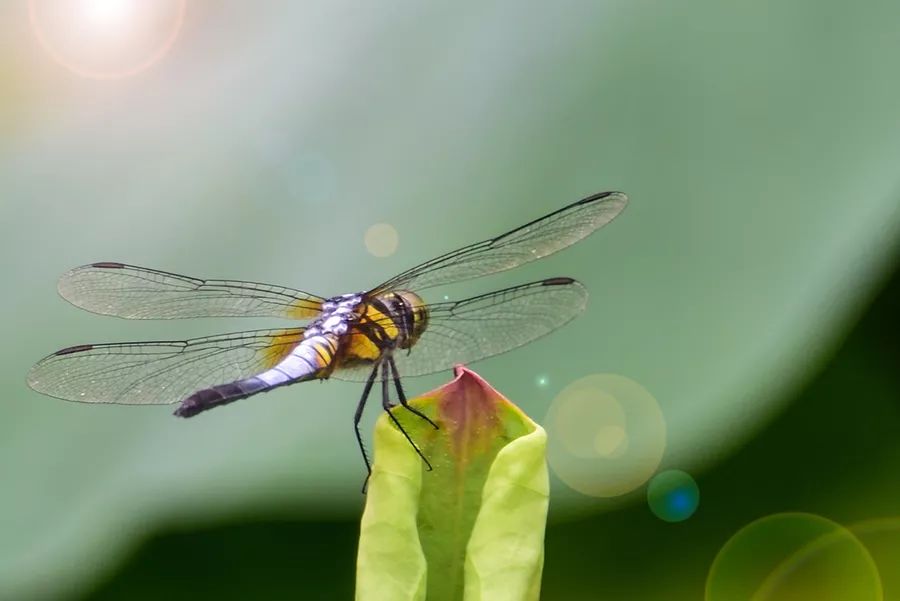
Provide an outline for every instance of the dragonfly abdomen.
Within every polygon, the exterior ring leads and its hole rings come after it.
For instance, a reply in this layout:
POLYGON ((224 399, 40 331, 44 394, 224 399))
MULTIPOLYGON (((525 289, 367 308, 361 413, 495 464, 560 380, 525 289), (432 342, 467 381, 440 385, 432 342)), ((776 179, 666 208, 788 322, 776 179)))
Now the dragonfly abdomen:
POLYGON ((266 391, 273 388, 256 377, 219 385, 197 391, 186 398, 173 414, 180 417, 191 417, 209 409, 242 399, 257 393, 266 391))
POLYGON ((279 363, 267 370, 254 376, 228 383, 218 385, 197 391, 184 399, 174 414, 181 417, 191 417, 209 409, 233 402, 261 392, 266 392, 278 387, 303 381, 325 377, 330 373, 332 361, 336 348, 336 341, 333 336, 327 334, 310 336, 304 339, 286 356, 279 363))

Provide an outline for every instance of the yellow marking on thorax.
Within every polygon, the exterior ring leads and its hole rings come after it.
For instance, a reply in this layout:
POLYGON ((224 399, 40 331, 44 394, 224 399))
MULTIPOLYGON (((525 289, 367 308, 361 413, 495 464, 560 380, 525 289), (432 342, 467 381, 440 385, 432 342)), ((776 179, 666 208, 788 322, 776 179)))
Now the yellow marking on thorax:
POLYGON ((378 324, 384 332, 384 334, 389 341, 395 340, 400 333, 400 329, 392 317, 376 309, 373 305, 367 304, 364 312, 361 318, 361 322, 366 323, 370 322, 378 324))
POLYGON ((344 358, 345 362, 352 363, 360 361, 368 362, 376 360, 381 354, 380 349, 366 336, 358 329, 354 329, 353 335, 349 337, 348 344, 344 358))
POLYGON ((349 338, 345 359, 352 362, 357 361, 374 361, 380 356, 381 350, 365 332, 370 332, 373 337, 377 339, 379 334, 373 332, 373 323, 377 323, 384 331, 385 337, 390 341, 395 340, 399 333, 399 329, 391 318, 368 303, 362 306, 356 325, 352 328, 352 334, 349 338))
MULTIPOLYGON (((342 357, 342 361, 353 362, 369 362, 377 360, 381 354, 382 350, 371 338, 377 338, 380 333, 373 333, 370 338, 364 332, 373 330, 372 323, 378 324, 383 332, 383 336, 388 344, 396 343, 401 333, 402 324, 398 324, 394 318, 384 313, 371 304, 366 303, 361 309, 357 323, 353 328, 353 334, 349 338, 346 352, 342 357)), ((386 293, 380 298, 386 305, 390 306, 391 297, 395 295, 402 296, 412 309, 412 330, 407 341, 402 341, 398 347, 404 349, 412 347, 427 325, 428 316, 424 301, 412 292, 403 291, 396 293, 386 293)))

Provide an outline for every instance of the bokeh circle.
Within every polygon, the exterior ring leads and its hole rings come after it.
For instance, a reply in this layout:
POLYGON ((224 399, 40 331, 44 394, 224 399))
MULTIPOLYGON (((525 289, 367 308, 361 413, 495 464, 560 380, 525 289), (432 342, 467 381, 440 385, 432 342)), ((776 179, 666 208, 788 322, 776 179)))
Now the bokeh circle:
POLYGON ((848 529, 864 544, 879 570, 885 599, 900 599, 900 517, 886 517, 870 519, 849 525, 848 529))
POLYGON ((385 223, 376 223, 367 229, 364 236, 364 244, 369 253, 380 258, 388 257, 396 252, 399 242, 399 236, 397 230, 392 225, 385 223))
POLYGON ((722 548, 713 562, 707 578, 705 600, 712 601, 883 601, 883 592, 879 571, 867 548, 849 529, 823 517, 807 513, 780 513, 759 519, 740 529, 722 548))
POLYGON ((597 497, 616 497, 627 493, 643 485, 658 468, 666 445, 666 425, 659 405, 650 393, 635 381, 617 374, 595 374, 577 380, 561 391, 551 404, 545 421, 548 434, 548 460, 555 474, 571 488, 584 494, 597 497))
POLYGON ((679 522, 687 519, 693 515, 698 508, 700 496, 699 488, 694 479, 686 472, 679 470, 668 470, 655 475, 650 481, 647 492, 647 501, 652 512, 661 519, 668 522, 679 522))

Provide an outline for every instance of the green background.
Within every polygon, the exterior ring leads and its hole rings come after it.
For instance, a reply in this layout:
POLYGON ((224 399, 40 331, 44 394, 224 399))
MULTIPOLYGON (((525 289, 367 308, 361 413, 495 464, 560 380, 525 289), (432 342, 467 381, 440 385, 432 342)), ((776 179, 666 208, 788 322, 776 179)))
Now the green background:
MULTIPOLYGON (((132 77, 104 81, 78 76, 53 60, 37 42, 25 0, 0 6, 0 252, 3 256, 0 439, 0 598, 248 598, 350 598, 362 472, 350 425, 359 387, 339 381, 286 388, 189 421, 173 419, 168 408, 88 407, 41 397, 25 387, 24 376, 31 364, 56 348, 87 342, 183 337, 270 325, 259 320, 131 323, 77 312, 54 294, 57 275, 80 263, 116 260, 194 275, 272 282, 327 295, 363 289, 434 255, 516 226, 595 191, 620 188, 633 199, 624 215, 599 234, 563 253, 499 277, 447 289, 455 297, 548 276, 575 276, 591 290, 591 305, 575 326, 474 368, 539 422, 565 385, 592 373, 618 373, 639 382, 657 398, 668 427, 663 465, 692 472, 700 485, 701 509, 683 524, 668 524, 652 516, 639 490, 616 503, 584 497, 554 480, 544 585, 546 599, 698 599, 715 553, 746 523, 772 513, 807 510, 847 525, 870 518, 900 517, 897 312, 898 164, 900 149, 899 6, 892 2, 737 2, 379 3, 190 1, 176 42, 160 62, 132 77), (398 253, 382 260, 367 254, 362 235, 375 222, 391 223, 399 233, 398 253)), ((447 379, 446 375, 408 381, 409 393, 422 393, 447 379)))

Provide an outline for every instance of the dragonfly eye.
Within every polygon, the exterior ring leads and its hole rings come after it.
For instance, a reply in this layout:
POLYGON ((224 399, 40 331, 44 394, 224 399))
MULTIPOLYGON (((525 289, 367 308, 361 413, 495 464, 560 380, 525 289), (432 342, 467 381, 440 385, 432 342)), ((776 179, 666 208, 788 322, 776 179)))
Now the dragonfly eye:
POLYGON ((412 321, 411 328, 412 332, 410 337, 413 341, 417 340, 426 329, 428 320, 428 313, 423 299, 416 294, 408 291, 404 291, 399 293, 405 311, 409 312, 412 321))
POLYGON ((427 308, 423 305, 421 305, 414 310, 414 327, 415 337, 417 338, 426 330, 428 322, 428 313, 427 308))
POLYGON ((391 311, 396 318, 402 320, 404 329, 408 329, 408 340, 402 343, 402 348, 410 348, 418 339, 424 331, 427 319, 425 316, 424 307, 425 303, 418 295, 409 291, 400 291, 392 294, 390 300, 391 311))

